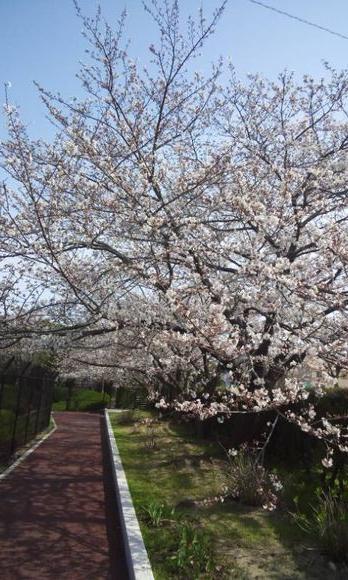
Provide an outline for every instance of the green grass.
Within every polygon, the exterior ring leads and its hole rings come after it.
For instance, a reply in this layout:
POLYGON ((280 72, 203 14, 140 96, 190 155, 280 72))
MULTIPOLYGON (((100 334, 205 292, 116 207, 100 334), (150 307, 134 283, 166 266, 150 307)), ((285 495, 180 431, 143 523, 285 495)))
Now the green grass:
POLYGON ((53 411, 64 411, 68 410, 75 411, 83 411, 90 412, 102 410, 105 407, 110 403, 110 395, 101 393, 93 390, 84 389, 74 390, 70 403, 70 408, 67 410, 67 401, 66 399, 53 403, 53 411))
POLYGON ((156 580, 166 580, 177 578, 253 578, 258 576, 264 578, 327 578, 327 563, 315 552, 305 536, 285 510, 271 513, 241 505, 235 501, 202 503, 220 494, 224 459, 220 447, 213 442, 197 438, 183 425, 175 425, 165 420, 155 423, 151 428, 139 423, 139 419, 151 416, 145 412, 135 412, 137 423, 123 424, 118 415, 112 415, 111 419, 137 514, 139 519, 144 539, 155 574, 156 580), (202 534, 201 543, 208 541, 214 552, 213 567, 207 572, 202 572, 196 575, 183 572, 175 566, 179 546, 180 522, 191 523, 202 534), (166 506, 166 513, 175 508, 174 516, 164 519, 162 525, 151 525, 148 512, 161 505, 166 506), (315 564, 311 563, 314 553, 316 560, 315 564), (279 559, 283 567, 279 570, 279 559))

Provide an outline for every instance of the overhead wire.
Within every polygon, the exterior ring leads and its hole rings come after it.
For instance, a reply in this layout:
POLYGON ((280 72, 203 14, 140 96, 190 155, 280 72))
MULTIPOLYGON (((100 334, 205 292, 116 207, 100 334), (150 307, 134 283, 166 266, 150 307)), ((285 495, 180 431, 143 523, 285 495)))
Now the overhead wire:
POLYGON ((253 4, 258 5, 269 10, 297 21, 320 30, 336 36, 343 39, 348 40, 348 36, 321 25, 315 23, 305 19, 289 13, 283 10, 274 7, 263 2, 259 0, 247 0, 253 4))

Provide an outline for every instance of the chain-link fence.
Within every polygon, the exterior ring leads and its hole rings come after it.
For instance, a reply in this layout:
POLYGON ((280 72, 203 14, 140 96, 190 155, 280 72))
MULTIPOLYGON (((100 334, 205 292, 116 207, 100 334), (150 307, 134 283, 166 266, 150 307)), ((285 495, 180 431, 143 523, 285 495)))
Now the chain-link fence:
POLYGON ((13 357, 0 360, 0 466, 9 463, 19 448, 26 444, 49 425, 52 402, 53 387, 55 379, 55 373, 49 368, 13 357))

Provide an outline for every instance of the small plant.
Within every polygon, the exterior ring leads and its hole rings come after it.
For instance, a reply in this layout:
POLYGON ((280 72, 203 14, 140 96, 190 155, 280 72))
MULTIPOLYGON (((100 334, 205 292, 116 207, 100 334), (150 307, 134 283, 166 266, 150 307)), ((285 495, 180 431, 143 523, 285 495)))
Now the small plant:
POLYGON ((223 489, 226 496, 231 497, 251 506, 261 506, 265 509, 272 510, 276 508, 278 501, 278 497, 277 493, 282 489, 282 485, 277 477, 273 474, 269 473, 265 467, 259 463, 257 456, 250 450, 244 448, 239 451, 233 450, 228 451, 228 459, 224 475, 224 484, 223 489))
POLYGON ((318 507, 311 506, 311 511, 309 516, 299 512, 292 514, 296 522, 299 527, 318 541, 321 550, 329 557, 336 561, 348 563, 348 506, 341 500, 337 499, 330 494, 321 493, 318 497, 318 507))
POLYGON ((214 560, 210 537, 201 530, 194 529, 191 524, 185 524, 181 526, 179 543, 177 551, 173 559, 180 572, 180 578, 198 578, 202 575, 213 570, 214 566, 214 560))
POLYGON ((133 423, 135 419, 135 410, 131 409, 129 410, 122 411, 117 418, 118 423, 121 425, 128 425, 133 423))
POLYGON ((141 510, 143 518, 146 524, 152 527, 159 527, 165 523, 171 521, 175 513, 175 508, 162 503, 152 502, 146 506, 142 506, 141 510))
POLYGON ((153 450, 158 448, 157 439, 157 433, 156 426, 157 422, 153 419, 149 418, 145 419, 144 419, 142 423, 145 427, 145 433, 144 444, 146 449, 149 450, 153 450))

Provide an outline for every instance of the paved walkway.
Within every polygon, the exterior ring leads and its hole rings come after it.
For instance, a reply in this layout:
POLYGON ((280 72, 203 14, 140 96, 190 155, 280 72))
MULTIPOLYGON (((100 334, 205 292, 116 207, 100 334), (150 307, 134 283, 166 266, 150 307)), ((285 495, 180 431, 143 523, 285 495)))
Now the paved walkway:
POLYGON ((63 580, 127 580, 125 562, 117 519, 117 509, 112 489, 111 474, 106 452, 103 419, 97 415, 77 413, 55 413, 58 429, 4 480, 0 482, 0 580, 44 580, 48 579, 63 580))

